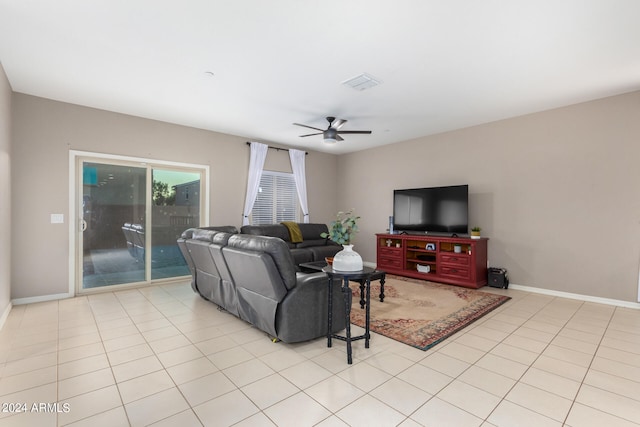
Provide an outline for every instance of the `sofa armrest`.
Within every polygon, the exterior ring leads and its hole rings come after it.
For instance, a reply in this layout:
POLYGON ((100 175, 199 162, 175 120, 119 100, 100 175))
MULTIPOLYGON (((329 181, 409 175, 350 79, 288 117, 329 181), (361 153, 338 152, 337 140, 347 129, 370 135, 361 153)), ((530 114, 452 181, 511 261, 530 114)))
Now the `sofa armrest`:
MULTIPOLYGON (((327 330, 328 306, 328 287, 329 279, 325 273, 318 272, 309 274, 297 273, 297 283, 295 288, 291 289, 279 305, 276 315, 276 325, 278 337, 285 342, 295 342, 304 341, 318 337, 326 336, 327 330)), ((334 333, 345 328, 345 309, 343 296, 341 292, 341 281, 333 281, 333 327, 334 333)))
POLYGON ((328 285, 328 276, 323 272, 318 271, 318 272, 309 273, 301 272, 296 272, 296 278, 297 286, 304 286, 304 284, 311 282, 315 282, 322 283, 326 288, 328 285))

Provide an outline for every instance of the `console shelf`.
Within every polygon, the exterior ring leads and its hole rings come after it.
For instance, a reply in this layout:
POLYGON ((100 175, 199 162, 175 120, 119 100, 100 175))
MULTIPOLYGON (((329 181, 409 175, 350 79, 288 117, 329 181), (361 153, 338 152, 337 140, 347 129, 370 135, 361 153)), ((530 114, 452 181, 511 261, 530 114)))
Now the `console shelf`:
POLYGON ((487 238, 476 239, 402 234, 376 234, 377 250, 377 268, 391 274, 416 278, 472 288, 479 288, 487 284, 487 238))

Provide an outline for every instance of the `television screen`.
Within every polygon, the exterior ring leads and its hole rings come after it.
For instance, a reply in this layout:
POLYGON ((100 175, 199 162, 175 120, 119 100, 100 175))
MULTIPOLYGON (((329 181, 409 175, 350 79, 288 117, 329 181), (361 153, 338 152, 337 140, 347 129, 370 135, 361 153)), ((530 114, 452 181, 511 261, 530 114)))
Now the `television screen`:
POLYGON ((468 185, 394 190, 393 223, 395 232, 427 232, 456 234, 468 234, 468 185))

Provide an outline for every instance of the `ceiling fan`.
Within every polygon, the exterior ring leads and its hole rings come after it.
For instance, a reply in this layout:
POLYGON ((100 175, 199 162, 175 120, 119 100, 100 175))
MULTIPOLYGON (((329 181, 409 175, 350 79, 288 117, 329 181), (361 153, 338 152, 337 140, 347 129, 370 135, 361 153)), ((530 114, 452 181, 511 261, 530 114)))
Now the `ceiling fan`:
POLYGON ((292 123, 295 125, 312 129, 319 131, 319 132, 310 134, 300 135, 300 137, 307 137, 322 134, 325 143, 331 144, 345 140, 339 135, 344 134, 371 134, 371 131, 360 131, 356 130, 352 131, 341 131, 340 128, 348 121, 344 119, 337 119, 330 116, 325 119, 330 123, 326 130, 298 123, 292 123))

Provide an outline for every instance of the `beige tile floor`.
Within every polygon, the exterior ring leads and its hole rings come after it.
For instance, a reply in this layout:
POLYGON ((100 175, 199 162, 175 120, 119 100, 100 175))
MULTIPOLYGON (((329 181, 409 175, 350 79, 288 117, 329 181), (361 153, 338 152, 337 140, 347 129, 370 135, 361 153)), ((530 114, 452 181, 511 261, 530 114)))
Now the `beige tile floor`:
POLYGON ((344 343, 338 341, 329 350, 324 339, 292 345, 272 342, 261 332, 195 295, 187 283, 138 289, 14 307, 0 333, 0 426, 250 426, 535 426, 640 426, 640 310, 636 310, 510 290, 484 289, 510 295, 514 299, 427 352, 418 350, 375 334, 368 350, 360 340, 354 346, 354 365, 347 365, 344 343))

